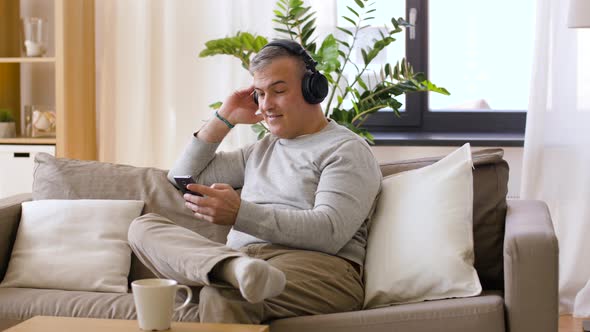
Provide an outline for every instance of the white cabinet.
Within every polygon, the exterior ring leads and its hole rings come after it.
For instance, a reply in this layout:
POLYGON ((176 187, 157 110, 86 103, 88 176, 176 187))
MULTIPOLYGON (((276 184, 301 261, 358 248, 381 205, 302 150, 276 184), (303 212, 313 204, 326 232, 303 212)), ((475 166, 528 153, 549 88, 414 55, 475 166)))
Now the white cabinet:
POLYGON ((16 194, 23 193, 30 193, 32 190, 34 161, 35 155, 40 152, 45 152, 55 156, 55 145, 0 145, 0 198, 2 198, 16 194))

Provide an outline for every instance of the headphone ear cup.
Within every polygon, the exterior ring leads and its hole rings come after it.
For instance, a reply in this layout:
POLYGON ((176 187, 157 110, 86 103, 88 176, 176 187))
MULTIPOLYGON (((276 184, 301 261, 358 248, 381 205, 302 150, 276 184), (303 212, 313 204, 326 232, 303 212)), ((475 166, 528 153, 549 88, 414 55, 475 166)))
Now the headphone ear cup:
POLYGON ((302 93, 304 98, 308 103, 313 104, 319 104, 324 100, 328 93, 328 82, 326 77, 322 74, 316 71, 317 72, 307 72, 304 76, 302 83, 302 93))
POLYGON ((259 105, 258 99, 258 95, 256 91, 254 91, 252 95, 253 100, 256 105, 259 105))

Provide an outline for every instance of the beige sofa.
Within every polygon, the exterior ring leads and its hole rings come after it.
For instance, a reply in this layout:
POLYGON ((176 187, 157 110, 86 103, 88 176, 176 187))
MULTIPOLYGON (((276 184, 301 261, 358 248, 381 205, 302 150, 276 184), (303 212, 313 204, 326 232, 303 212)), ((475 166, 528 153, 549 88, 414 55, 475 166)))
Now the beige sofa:
MULTIPOLYGON (((558 247, 548 209, 542 201, 506 200, 508 172, 508 165, 502 158, 502 151, 497 148, 474 152, 474 229, 475 263, 484 291, 479 297, 440 300, 335 314, 290 318, 269 322, 272 331, 479 331, 499 331, 526 332, 557 331, 558 315, 557 303, 558 265, 558 247)), ((179 224, 217 241, 224 241, 228 228, 195 222, 175 188, 167 182, 165 170, 61 159, 42 154, 36 157, 35 179, 32 194, 25 194, 0 200, 0 279, 4 278, 19 223, 22 202, 33 199, 139 199, 145 202, 143 213, 155 212, 174 220, 179 224)), ((0 288, 0 331, 36 315, 134 319, 135 313, 131 294, 100 293, 46 289, 0 288)), ((384 175, 424 166, 433 163, 437 158, 406 161, 381 165, 384 175)), ((150 272, 134 256, 128 281, 151 276, 150 272)), ((175 315, 175 320, 192 321, 196 320, 197 306, 192 305, 175 315)))

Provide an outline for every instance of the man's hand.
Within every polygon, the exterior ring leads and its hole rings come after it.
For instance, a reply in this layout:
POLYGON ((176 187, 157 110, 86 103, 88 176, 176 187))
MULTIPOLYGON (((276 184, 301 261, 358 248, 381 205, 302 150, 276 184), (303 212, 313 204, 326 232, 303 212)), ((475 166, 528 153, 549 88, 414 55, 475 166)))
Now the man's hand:
POLYGON ((259 107, 255 103, 252 96, 255 87, 251 86, 248 88, 236 91, 229 96, 224 102, 218 112, 223 117, 233 124, 254 124, 263 120, 263 116, 260 114, 255 114, 259 107))
MULTIPOLYGON (((218 114, 227 120, 233 125, 240 124, 254 124, 263 120, 265 118, 260 114, 256 114, 258 107, 254 101, 252 95, 255 87, 251 86, 248 88, 236 91, 229 96, 224 102, 221 108, 218 110, 218 114)), ((214 143, 221 142, 230 130, 227 125, 220 120, 213 117, 198 133, 198 138, 207 142, 214 143)))
POLYGON ((187 194, 183 196, 186 201, 185 205, 192 210, 197 218, 216 224, 223 225, 231 225, 235 224, 241 201, 240 195, 230 186, 226 184, 215 183, 210 187, 199 184, 189 184, 186 189, 205 195, 203 197, 187 194))

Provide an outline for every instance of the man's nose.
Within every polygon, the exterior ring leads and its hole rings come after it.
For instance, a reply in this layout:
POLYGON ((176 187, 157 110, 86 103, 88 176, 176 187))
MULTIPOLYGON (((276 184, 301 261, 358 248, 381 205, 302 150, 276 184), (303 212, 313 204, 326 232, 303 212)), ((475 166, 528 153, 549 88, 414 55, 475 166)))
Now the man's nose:
POLYGON ((267 95, 262 98, 260 105, 261 110, 265 111, 268 110, 272 110, 274 106, 274 102, 272 98, 267 95))

